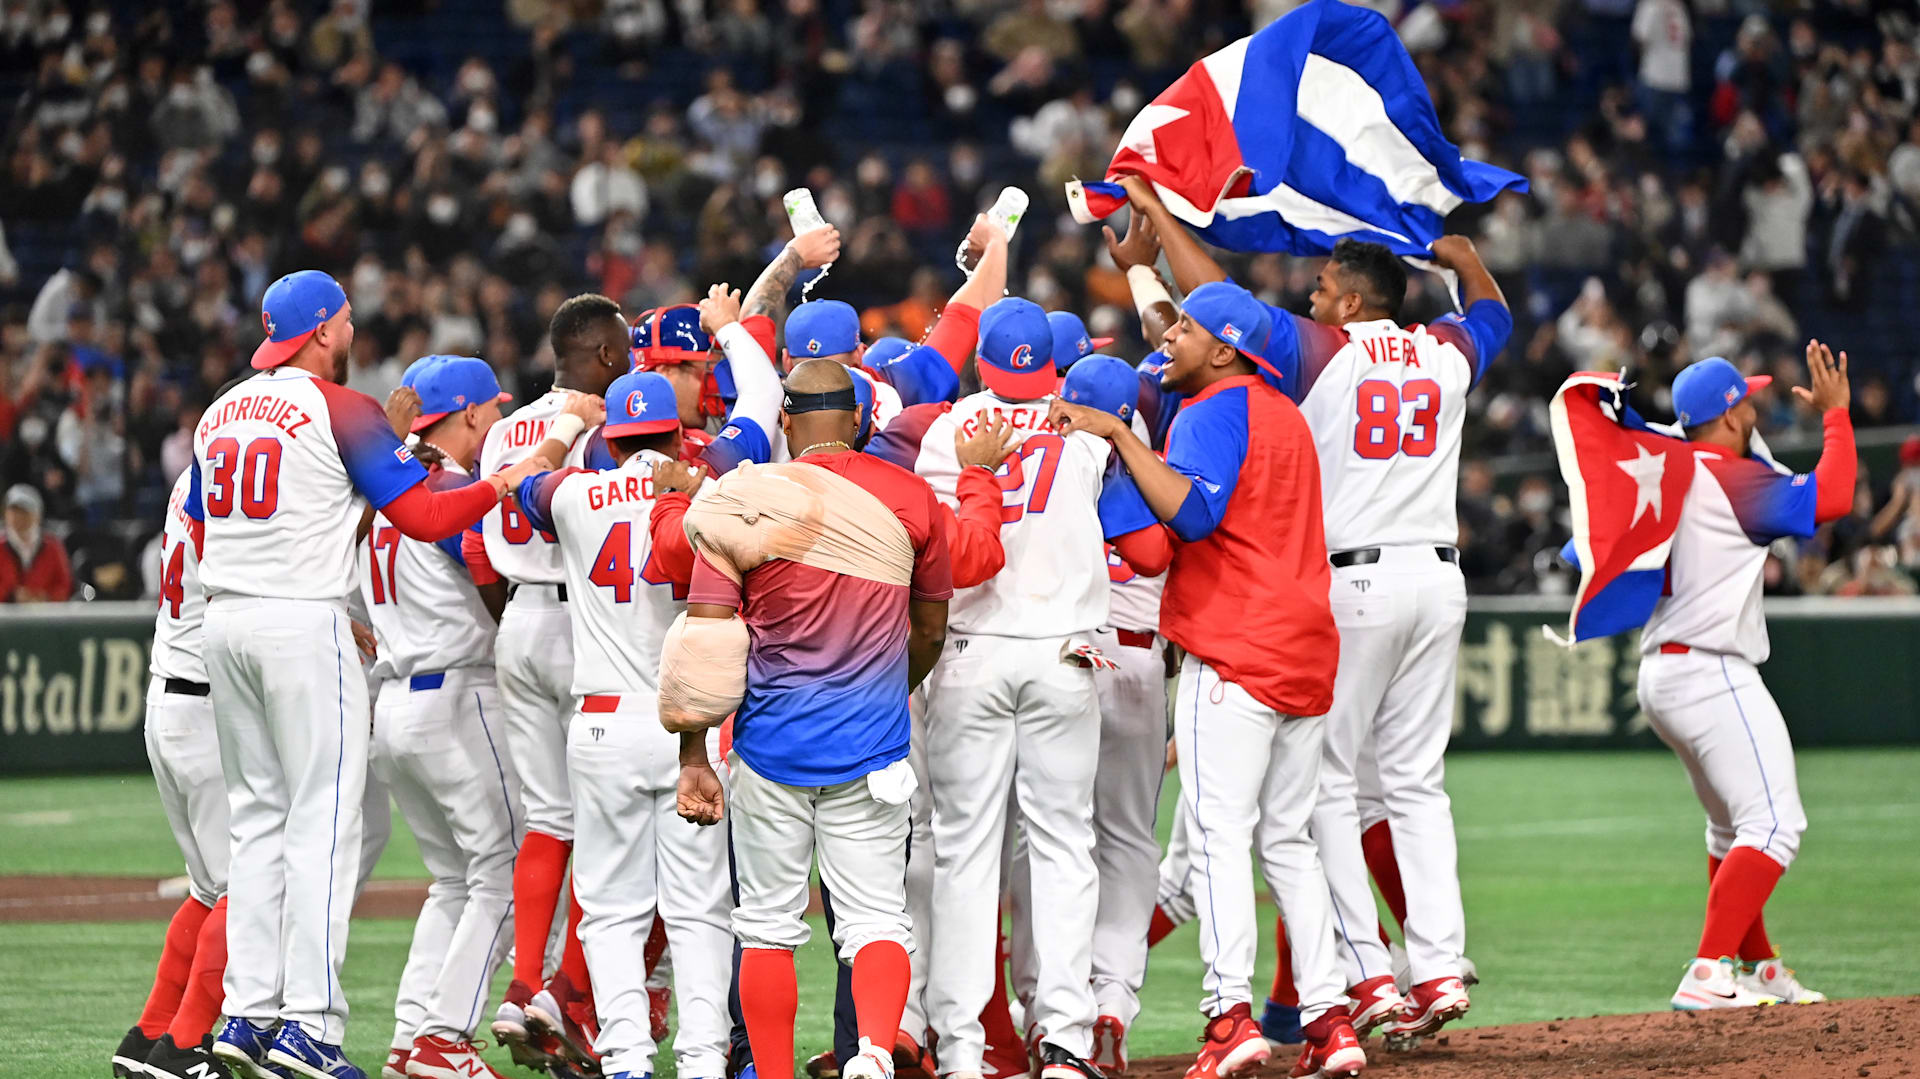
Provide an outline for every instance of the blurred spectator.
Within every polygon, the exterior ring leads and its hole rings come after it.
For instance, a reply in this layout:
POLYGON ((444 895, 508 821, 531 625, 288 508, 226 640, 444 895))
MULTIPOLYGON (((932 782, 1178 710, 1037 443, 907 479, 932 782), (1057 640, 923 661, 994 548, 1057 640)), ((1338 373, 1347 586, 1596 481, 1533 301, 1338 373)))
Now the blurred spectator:
POLYGON ((1639 51, 1637 99, 1641 112, 1650 118, 1666 150, 1677 153, 1690 152, 1692 139, 1692 106, 1688 98, 1691 87, 1691 17, 1683 0, 1639 0, 1633 12, 1631 32, 1639 51))
POLYGON ((17 483, 6 491, 4 509, 6 541, 0 548, 0 603, 63 602, 71 596, 73 584, 67 553, 60 540, 43 529, 43 503, 40 495, 33 487, 17 483))

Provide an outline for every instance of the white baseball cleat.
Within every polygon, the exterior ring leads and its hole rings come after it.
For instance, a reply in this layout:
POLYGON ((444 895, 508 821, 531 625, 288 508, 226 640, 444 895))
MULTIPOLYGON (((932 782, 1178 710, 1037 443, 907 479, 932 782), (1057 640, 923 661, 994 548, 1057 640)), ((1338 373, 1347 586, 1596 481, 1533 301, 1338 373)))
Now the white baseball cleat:
POLYGON ((1778 1004, 1781 998, 1753 991, 1740 982, 1733 959, 1724 957, 1717 959, 1695 957, 1670 1001, 1673 1010, 1712 1010, 1778 1004))
POLYGON ((1758 995, 1773 997, 1786 1004, 1809 1004, 1826 1002, 1826 994, 1805 987, 1798 981, 1793 970, 1786 967, 1779 956, 1753 963, 1741 962, 1735 979, 1742 988, 1758 995))
POLYGON ((841 1063, 841 1079, 894 1079, 895 1070, 891 1049, 881 1049, 874 1046, 868 1038, 861 1038, 858 1053, 851 1059, 841 1063))

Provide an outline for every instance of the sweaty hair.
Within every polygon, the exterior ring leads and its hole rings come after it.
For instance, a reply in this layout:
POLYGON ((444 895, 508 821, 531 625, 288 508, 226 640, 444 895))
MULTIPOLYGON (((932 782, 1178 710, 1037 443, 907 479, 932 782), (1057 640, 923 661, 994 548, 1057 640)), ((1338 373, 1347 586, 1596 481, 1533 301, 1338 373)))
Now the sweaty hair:
POLYGON ((1404 303, 1408 278, 1405 266, 1386 246, 1375 243, 1344 239, 1336 243, 1330 257, 1354 282, 1368 306, 1383 311, 1387 316, 1397 319, 1404 303))
POLYGON ((549 335, 555 355, 567 354, 595 324, 609 317, 621 318, 621 310, 617 302, 603 295, 588 293, 569 298, 557 308, 550 322, 549 335))

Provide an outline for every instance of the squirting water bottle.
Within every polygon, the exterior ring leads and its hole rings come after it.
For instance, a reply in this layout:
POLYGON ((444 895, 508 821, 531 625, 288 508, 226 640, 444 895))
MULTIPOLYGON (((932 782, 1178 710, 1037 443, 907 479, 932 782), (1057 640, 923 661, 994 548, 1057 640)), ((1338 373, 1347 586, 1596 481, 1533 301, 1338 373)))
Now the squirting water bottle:
MULTIPOLYGON (((1000 228, 1010 243, 1020 221, 1024 216, 1030 201, 1024 190, 1015 186, 1008 186, 1003 189, 986 215, 990 221, 1000 228)), ((966 242, 964 237, 956 252, 956 266, 971 277, 974 268, 970 261, 966 242)))
MULTIPOLYGON (((795 238, 809 231, 828 226, 808 188, 802 187, 785 192, 783 202, 795 238)), ((802 303, 806 300, 815 286, 830 273, 831 264, 827 264, 802 285, 802 303)))

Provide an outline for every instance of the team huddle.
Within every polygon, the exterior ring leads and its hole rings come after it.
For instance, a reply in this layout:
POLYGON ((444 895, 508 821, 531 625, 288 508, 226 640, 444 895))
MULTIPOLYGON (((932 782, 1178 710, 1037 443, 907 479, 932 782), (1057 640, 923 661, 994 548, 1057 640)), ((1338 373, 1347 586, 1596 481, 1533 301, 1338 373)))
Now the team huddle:
MULTIPOLYGON (((341 386, 353 333, 349 298, 326 273, 294 272, 266 290, 255 370, 206 410, 168 509, 146 731, 156 777, 192 886, 170 926, 148 1005, 112 1058, 119 1079, 365 1079, 341 1051, 349 1007, 339 979, 355 897, 383 847, 391 797, 433 874, 399 985, 384 1079, 496 1079, 474 1040, 490 1034, 522 1065, 557 1077, 650 1077, 675 1006, 671 1048, 681 1079, 794 1076, 795 948, 807 941, 812 868, 839 964, 834 1048, 803 1063, 813 1079, 1095 1079, 1125 1070, 1150 948, 1182 921, 1200 922, 1202 1045, 1187 1079, 1234 1079, 1287 1051, 1293 1076, 1359 1074, 1369 1033, 1407 1050, 1468 1012, 1473 984, 1444 766, 1466 603, 1454 502, 1467 397, 1513 331, 1499 287, 1464 237, 1434 243, 1433 263, 1457 277, 1461 314, 1402 327, 1407 268, 1384 247, 1342 240, 1320 270, 1308 318, 1266 304, 1232 281, 1142 181, 1129 179, 1130 226, 1106 237, 1154 352, 1137 364, 1102 354, 1078 317, 1004 294, 1013 217, 981 214, 961 245, 968 276, 921 341, 863 339, 854 308, 826 298, 785 307, 800 277, 841 257, 838 230, 796 215, 795 236, 743 295, 721 282, 701 302, 630 314, 599 294, 572 297, 552 315, 553 391, 512 410, 484 359, 424 356, 384 404, 341 386), (1255 862, 1279 908, 1279 972, 1259 997, 1255 862), (1167 851, 1155 839, 1162 781, 1176 766, 1180 792, 1167 851), (489 987, 507 961, 513 977, 497 1004, 489 987)), ((1642 707, 1687 765, 1707 813, 1712 887, 1701 945, 1671 1003, 1694 1009, 1817 999, 1779 962, 1759 914, 1804 829, 1786 728, 1754 669, 1767 652, 1759 601, 1764 544, 1844 513, 1854 485, 1844 360, 1810 344, 1811 400, 1826 413, 1828 445, 1816 474, 1785 477, 1748 455, 1752 388, 1722 359, 1688 367, 1673 394, 1705 475, 1688 493, 1662 603, 1643 638, 1642 707)))

